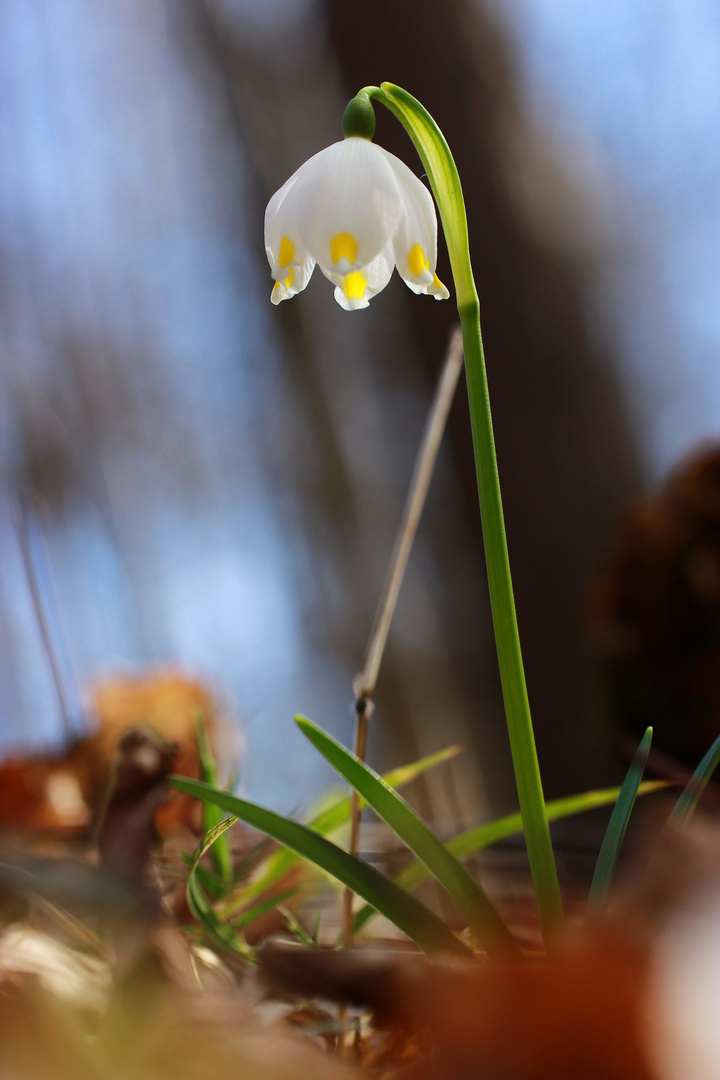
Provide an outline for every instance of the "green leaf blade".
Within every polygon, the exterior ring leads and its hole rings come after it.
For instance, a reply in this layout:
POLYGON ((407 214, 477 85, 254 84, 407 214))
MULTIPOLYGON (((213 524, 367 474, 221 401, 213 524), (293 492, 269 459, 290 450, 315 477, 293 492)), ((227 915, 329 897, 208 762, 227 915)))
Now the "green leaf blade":
MULTIPOLYGON (((471 828, 449 841, 446 846, 458 859, 466 859, 499 842, 515 835, 521 835, 523 830, 521 813, 517 812, 491 822, 471 828)), ((549 801, 547 805, 548 821, 554 821, 609 805, 617 801, 621 788, 617 787, 594 790, 549 801)), ((412 889, 426 881, 431 875, 422 862, 414 860, 392 878, 401 888, 412 889)), ((365 906, 357 912, 354 922, 354 929, 357 934, 375 913, 372 908, 365 906)), ((667 781, 645 781, 640 786, 638 794, 643 795, 667 788, 667 781)))
POLYGON ((692 816, 707 784, 720 761, 720 736, 718 736, 702 759, 680 796, 669 818, 669 823, 678 824, 686 824, 692 816))
POLYGON ((589 895, 587 908, 588 916, 597 914, 604 907, 614 875, 630 816, 637 796, 652 740, 653 729, 648 727, 624 779, 618 799, 613 809, 599 853, 589 895))
POLYGON ((520 952, 517 944, 486 894, 468 872, 406 802, 376 773, 328 734, 304 717, 296 717, 296 723, 316 748, 362 797, 414 854, 423 861, 436 879, 447 891, 467 920, 470 926, 491 954, 502 955, 520 952))
POLYGON ((216 944, 225 949, 247 957, 251 955, 251 951, 228 924, 219 919, 199 881, 200 859, 216 842, 220 841, 231 826, 236 822, 237 818, 231 816, 224 819, 213 826, 206 832, 193 854, 186 886, 186 897, 189 909, 197 921, 216 944))
POLYGON ((291 849, 330 874, 364 899, 430 955, 450 954, 467 958, 472 955, 441 920, 412 895, 405 892, 374 868, 358 860, 307 827, 202 782, 179 776, 172 776, 169 781, 174 788, 221 808, 291 849))
MULTIPOLYGON (((262 870, 246 885, 226 902, 222 909, 223 915, 229 915, 239 910, 273 886, 296 865, 300 856, 284 846, 271 854, 266 860, 262 870)), ((413 763, 393 769, 384 775, 384 781, 394 788, 406 785, 427 771, 452 759, 459 751, 459 746, 451 746, 424 757, 413 763)), ((305 823, 314 831, 326 836, 340 828, 349 821, 351 800, 347 795, 341 794, 305 823)), ((361 799, 361 807, 367 805, 361 799)))
MULTIPOLYGON (((213 786, 217 786, 217 766, 202 712, 196 716, 196 736, 201 773, 201 778, 207 783, 213 786)), ((212 856, 224 890, 227 891, 231 887, 233 878, 232 857, 224 831, 212 845, 212 856)), ((211 805, 204 805, 204 828, 206 833, 214 826, 220 823, 221 817, 219 810, 211 805)))

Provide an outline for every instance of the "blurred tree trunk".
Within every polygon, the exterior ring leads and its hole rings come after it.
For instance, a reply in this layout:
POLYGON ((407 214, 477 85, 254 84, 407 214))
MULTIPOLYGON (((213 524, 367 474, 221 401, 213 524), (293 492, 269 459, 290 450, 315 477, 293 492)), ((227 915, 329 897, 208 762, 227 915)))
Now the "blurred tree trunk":
MULTIPOLYGON (((360 18, 354 6, 326 1, 326 13, 349 99, 362 85, 394 80, 419 98, 440 123, 455 156, 465 192, 484 333, 520 630, 546 792, 551 795, 606 780, 610 769, 609 734, 599 723, 586 668, 583 604, 587 580, 640 482, 637 455, 617 380, 611 346, 590 335, 584 314, 587 289, 594 269, 596 236, 583 222, 583 200, 562 177, 562 162, 553 164, 525 128, 518 103, 518 79, 506 35, 477 2, 446 0, 442 5, 406 0, 366 0, 360 18)), ((503 804, 509 788, 501 702, 492 640, 482 619, 470 620, 462 573, 452 579, 445 620, 469 700, 477 703, 477 741, 491 795, 503 804)), ((409 300, 408 307, 427 366, 437 366, 449 323, 456 317, 453 307, 409 300)), ((457 402, 450 424, 455 455, 463 481, 466 512, 481 536, 466 402, 457 402)), ((385 109, 378 105, 378 141, 417 168, 406 134, 385 109)), ((444 251, 438 264, 441 278, 450 276, 444 251)), ((487 597, 477 595, 477 609, 487 609, 487 597)))

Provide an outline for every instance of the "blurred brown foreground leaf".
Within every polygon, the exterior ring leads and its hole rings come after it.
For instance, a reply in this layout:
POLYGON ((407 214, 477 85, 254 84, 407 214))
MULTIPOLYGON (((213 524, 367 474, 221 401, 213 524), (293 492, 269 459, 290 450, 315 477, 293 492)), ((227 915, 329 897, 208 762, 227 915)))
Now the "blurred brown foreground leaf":
POLYGON ((167 777, 181 749, 150 727, 134 726, 120 734, 111 785, 98 831, 97 858, 70 841, 54 847, 51 855, 18 857, 17 848, 0 865, 0 902, 4 925, 0 933, 0 1080, 179 1080, 223 1076, 255 1080, 330 1080, 347 1074, 343 1066, 288 1030, 265 1025, 251 1006, 252 996, 213 953, 189 941, 162 905, 161 864, 155 864, 156 810, 168 794, 167 777))
POLYGON ((283 1030, 262 1024, 242 1001, 236 987, 216 979, 196 958, 192 964, 188 950, 186 965, 170 979, 162 953, 148 953, 132 974, 101 997, 101 1008, 79 1008, 26 976, 3 979, 0 997, 0 1077, 4 1080, 172 1080, 192 1080, 215 1077, 237 1077, 246 1080, 331 1080, 349 1075, 343 1067, 301 1038, 283 1030))
POLYGON ((639 842, 630 871, 606 915, 565 933, 548 959, 529 957, 522 963, 443 966, 420 957, 377 947, 346 952, 309 950, 284 941, 268 941, 261 952, 267 981, 291 994, 348 1002, 374 1012, 374 1029, 361 1047, 364 1065, 390 1067, 393 1080, 716 1080, 720 1075, 717 1015, 720 1008, 720 831, 716 819, 697 820, 691 827, 664 829, 665 815, 650 823, 639 842), (378 1030, 391 1036, 385 1046, 377 1037, 378 1030))
MULTIPOLYGON (((97 683, 92 696, 90 710, 94 725, 93 730, 56 754, 32 754, 11 756, 0 764, 0 829, 70 838, 87 836, 108 788, 114 754, 122 733, 138 725, 148 726, 178 746, 174 771, 192 777, 199 777, 199 763, 196 737, 196 717, 201 716, 211 739, 217 734, 219 727, 217 706, 209 690, 201 683, 169 668, 141 675, 110 678, 97 683)), ((163 802, 156 816, 157 831, 165 835, 199 822, 200 811, 196 802, 174 791, 163 802)))
POLYGON ((716 819, 696 817, 689 827, 666 827, 667 812, 650 815, 607 911, 559 937, 548 959, 530 951, 521 962, 490 963, 482 956, 454 966, 430 962, 405 942, 337 950, 266 938, 258 953, 259 967, 239 955, 217 955, 179 925, 190 913, 169 903, 168 876, 177 869, 160 850, 156 822, 181 745, 150 726, 116 726, 119 736, 113 776, 97 833, 97 851, 72 840, 10 848, 0 862, 0 1080, 201 1080, 223 1076, 250 1080, 344 1080, 362 1072, 390 1080, 717 1080, 720 1037, 720 830, 716 819))

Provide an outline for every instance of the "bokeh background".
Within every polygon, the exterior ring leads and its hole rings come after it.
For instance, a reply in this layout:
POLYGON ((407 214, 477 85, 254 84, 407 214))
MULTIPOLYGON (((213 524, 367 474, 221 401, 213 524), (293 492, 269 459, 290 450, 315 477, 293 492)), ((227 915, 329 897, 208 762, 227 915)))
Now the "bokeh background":
MULTIPOLYGON (((436 375, 454 318, 453 306, 415 297, 396 278, 365 312, 343 313, 318 272, 304 295, 275 309, 262 241, 262 214, 268 198, 305 159, 340 136, 341 110, 360 86, 389 79, 420 97, 447 134, 463 178, 481 303, 518 610, 543 772, 550 795, 572 791, 616 776, 612 718, 603 707, 586 632, 585 594, 633 500, 653 487, 678 458, 720 429, 720 201, 720 8, 711 0, 631 0, 580 4, 567 0, 369 0, 361 7, 324 0, 3 0, 0 13, 0 735, 3 746, 58 744, 64 731, 16 530, 18 505, 68 706, 77 728, 86 723, 87 687, 103 675, 173 664, 207 681, 242 732, 240 779, 248 795, 286 811, 310 801, 330 778, 290 720, 300 710, 347 741, 352 735, 352 676, 359 669, 436 375)), ((454 776, 456 803, 469 816, 514 804, 486 593, 466 402, 460 388, 381 671, 369 753, 375 764, 394 763, 457 741, 466 749, 454 776)), ((377 140, 421 172, 412 147, 395 120, 379 114, 377 140)), ((439 780, 429 796, 438 807, 447 793, 439 780)), ((450 279, 441 240, 439 276, 450 279)))

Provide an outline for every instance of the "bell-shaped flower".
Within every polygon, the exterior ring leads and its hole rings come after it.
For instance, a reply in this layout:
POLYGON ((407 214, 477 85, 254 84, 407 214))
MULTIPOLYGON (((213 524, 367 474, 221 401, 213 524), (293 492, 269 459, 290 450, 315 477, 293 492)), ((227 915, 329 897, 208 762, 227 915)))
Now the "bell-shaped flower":
POLYGON ((316 263, 335 287, 335 299, 346 311, 367 307, 369 299, 388 285, 394 265, 411 290, 444 299, 450 295, 435 273, 437 250, 437 221, 431 193, 401 160, 364 137, 351 136, 324 149, 303 164, 271 199, 265 212, 265 246, 275 284, 270 298, 276 304, 305 289, 316 263))

